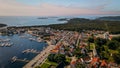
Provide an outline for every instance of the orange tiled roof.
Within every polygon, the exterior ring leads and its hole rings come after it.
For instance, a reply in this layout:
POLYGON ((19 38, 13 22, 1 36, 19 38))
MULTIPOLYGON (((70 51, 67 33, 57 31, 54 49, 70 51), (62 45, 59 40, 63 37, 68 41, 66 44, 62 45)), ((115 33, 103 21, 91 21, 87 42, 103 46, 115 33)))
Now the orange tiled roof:
POLYGON ((92 59, 91 64, 93 64, 95 62, 99 62, 99 58, 96 57, 92 59))
POLYGON ((75 64, 77 62, 75 61, 71 61, 71 64, 75 64))
POLYGON ((100 66, 107 66, 107 62, 106 64, 105 60, 102 60, 102 62, 100 66))
POLYGON ((54 49, 50 51, 53 53, 57 53, 59 51, 54 49))
POLYGON ((112 36, 109 36, 110 39, 112 39, 112 36))
POLYGON ((55 48, 56 50, 60 48, 60 46, 56 46, 55 48))

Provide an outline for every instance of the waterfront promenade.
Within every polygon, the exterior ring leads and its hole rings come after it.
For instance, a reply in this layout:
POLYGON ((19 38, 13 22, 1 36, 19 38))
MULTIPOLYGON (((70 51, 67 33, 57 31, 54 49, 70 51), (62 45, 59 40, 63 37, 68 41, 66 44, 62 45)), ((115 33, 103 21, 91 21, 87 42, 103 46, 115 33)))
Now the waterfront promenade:
POLYGON ((42 50, 40 54, 39 54, 28 63, 22 68, 36 68, 34 67, 41 65, 39 64, 43 64, 42 63, 48 56, 50 52, 55 46, 53 45, 48 45, 43 51, 42 50))
POLYGON ((0 27, 0 29, 6 29, 8 27, 6 26, 4 27, 0 27))

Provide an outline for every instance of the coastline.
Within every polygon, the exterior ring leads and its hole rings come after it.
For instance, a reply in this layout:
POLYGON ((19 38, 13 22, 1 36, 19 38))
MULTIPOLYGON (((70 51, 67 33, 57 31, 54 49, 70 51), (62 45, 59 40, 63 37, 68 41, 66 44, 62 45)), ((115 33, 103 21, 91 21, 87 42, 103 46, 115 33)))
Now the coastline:
POLYGON ((41 65, 39 64, 45 63, 42 61, 45 61, 48 56, 49 55, 51 50, 56 46, 52 45, 47 41, 48 42, 48 46, 42 51, 39 53, 41 54, 39 54, 35 57, 29 62, 25 65, 24 64, 23 68, 36 68, 34 67, 41 65))

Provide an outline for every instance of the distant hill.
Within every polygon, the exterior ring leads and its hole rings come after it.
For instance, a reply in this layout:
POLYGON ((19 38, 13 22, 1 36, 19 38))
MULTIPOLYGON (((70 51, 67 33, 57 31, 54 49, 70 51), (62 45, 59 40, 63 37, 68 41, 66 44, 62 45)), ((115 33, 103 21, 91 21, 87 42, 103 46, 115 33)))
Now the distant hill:
POLYGON ((109 16, 105 17, 100 17, 96 19, 98 20, 102 20, 115 21, 120 21, 120 16, 109 16))
POLYGON ((36 18, 39 19, 49 19, 46 17, 38 17, 40 18, 36 18))
POLYGON ((44 19, 55 18, 59 18, 57 17, 39 17, 36 19, 44 19))
POLYGON ((67 23, 57 24, 52 24, 47 26, 55 29, 66 30, 75 31, 79 31, 79 32, 83 30, 102 30, 109 31, 111 33, 116 34, 120 34, 120 28, 119 24, 120 26, 120 21, 111 21, 97 20, 98 19, 94 20, 87 19, 81 18, 75 18, 68 20, 67 23))
POLYGON ((5 24, 1 24, 0 22, 0 27, 4 27, 8 25, 5 24))
POLYGON ((66 18, 60 18, 62 19, 58 19, 58 21, 68 21, 70 19, 66 18))

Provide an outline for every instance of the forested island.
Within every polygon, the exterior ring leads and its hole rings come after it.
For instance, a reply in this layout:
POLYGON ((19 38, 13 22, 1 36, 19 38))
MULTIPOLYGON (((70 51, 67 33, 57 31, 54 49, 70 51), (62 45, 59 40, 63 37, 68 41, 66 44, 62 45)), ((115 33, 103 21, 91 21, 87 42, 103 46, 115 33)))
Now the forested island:
POLYGON ((96 19, 98 20, 103 20, 116 21, 120 21, 120 16, 108 16, 104 17, 100 17, 96 19))
POLYGON ((62 19, 58 19, 58 21, 68 21, 68 18, 60 18, 62 19))
POLYGON ((120 29, 119 24, 120 26, 120 21, 109 21, 99 20, 97 19, 93 20, 82 18, 75 18, 68 20, 67 23, 61 24, 55 24, 49 25, 47 26, 55 29, 67 30, 76 31, 82 32, 80 31, 85 30, 100 30, 109 31, 111 33, 115 34, 119 34, 120 33, 120 29))
POLYGON ((4 27, 8 25, 5 24, 1 24, 0 22, 0 27, 4 27))
POLYGON ((59 18, 57 17, 39 17, 36 19, 44 19, 55 18, 59 18))
POLYGON ((46 17, 38 17, 40 18, 36 18, 39 19, 49 19, 46 17))

